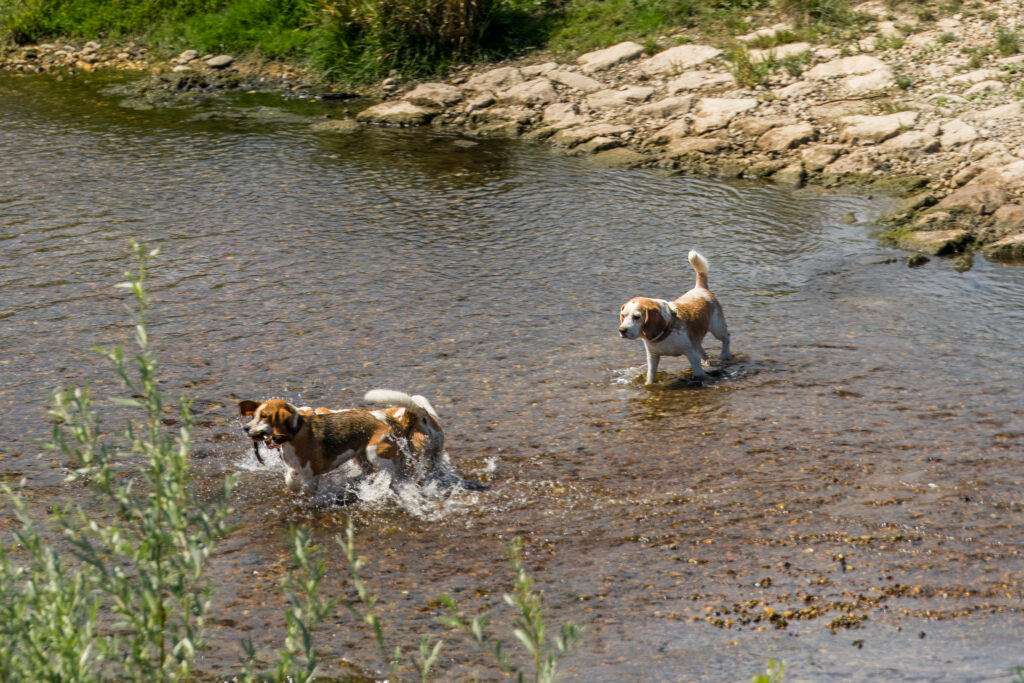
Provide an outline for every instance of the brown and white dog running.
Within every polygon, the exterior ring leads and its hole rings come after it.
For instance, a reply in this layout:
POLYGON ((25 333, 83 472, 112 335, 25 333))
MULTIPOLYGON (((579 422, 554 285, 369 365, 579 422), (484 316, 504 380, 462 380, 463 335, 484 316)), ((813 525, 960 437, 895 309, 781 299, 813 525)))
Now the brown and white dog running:
POLYGON ((647 384, 654 383, 661 356, 686 356, 690 363, 694 376, 698 378, 708 377, 700 362, 709 358, 701 345, 708 332, 722 342, 720 360, 730 360, 730 337, 721 305, 708 287, 708 262, 698 252, 690 250, 687 258, 697 274, 695 287, 673 301, 640 297, 632 298, 620 308, 619 335, 626 339, 643 339, 647 355, 647 384))
POLYGON ((407 477, 414 473, 417 462, 424 463, 428 474, 434 474, 442 458, 444 436, 436 413, 426 398, 388 390, 372 390, 365 395, 364 401, 393 406, 382 410, 349 409, 337 410, 322 408, 297 407, 281 399, 273 399, 260 403, 249 400, 238 403, 241 415, 249 420, 242 427, 252 441, 259 460, 258 443, 279 448, 286 467, 286 484, 292 491, 317 492, 322 475, 355 458, 363 471, 387 469, 394 477, 407 477))

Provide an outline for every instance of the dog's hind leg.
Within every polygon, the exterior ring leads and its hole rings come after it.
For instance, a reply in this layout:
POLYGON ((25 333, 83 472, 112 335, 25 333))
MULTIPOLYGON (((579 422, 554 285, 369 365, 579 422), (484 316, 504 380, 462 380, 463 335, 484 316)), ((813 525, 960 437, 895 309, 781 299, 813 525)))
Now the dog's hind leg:
POLYGON ((730 360, 732 356, 730 349, 730 336, 721 307, 716 307, 710 318, 709 325, 709 330, 713 336, 722 343, 722 348, 719 357, 722 361, 730 360))
POLYGON ((684 353, 685 354, 690 363, 693 374, 693 376, 701 379, 709 377, 703 368, 701 360, 702 353, 698 346, 684 353))

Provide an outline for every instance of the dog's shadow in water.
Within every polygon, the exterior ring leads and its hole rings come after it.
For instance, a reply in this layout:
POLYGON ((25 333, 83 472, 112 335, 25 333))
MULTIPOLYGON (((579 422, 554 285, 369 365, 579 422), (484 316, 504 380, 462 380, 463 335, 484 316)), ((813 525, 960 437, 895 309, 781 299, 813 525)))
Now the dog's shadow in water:
POLYGON ((760 361, 752 361, 748 356, 737 354, 727 361, 713 360, 710 367, 706 368, 708 376, 703 378, 696 377, 690 371, 674 377, 668 372, 659 372, 654 385, 643 385, 645 374, 638 375, 637 382, 650 390, 680 391, 706 388, 729 382, 740 380, 771 368, 770 364, 760 361))

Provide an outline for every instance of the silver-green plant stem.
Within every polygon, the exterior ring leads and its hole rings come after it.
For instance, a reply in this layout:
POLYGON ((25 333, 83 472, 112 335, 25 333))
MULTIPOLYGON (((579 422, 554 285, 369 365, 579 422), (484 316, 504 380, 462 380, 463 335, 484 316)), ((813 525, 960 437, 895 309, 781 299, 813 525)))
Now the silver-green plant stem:
POLYGON ((203 506, 192 488, 189 461, 192 423, 189 400, 180 400, 180 428, 172 435, 164 428, 165 403, 156 378, 157 361, 149 345, 147 322, 150 300, 144 287, 147 265, 159 252, 131 243, 138 266, 118 287, 132 292, 136 304, 134 357, 126 359, 121 348, 103 351, 124 383, 126 395, 111 402, 142 412, 140 425, 127 424, 121 433, 103 438, 98 415, 87 388, 73 388, 54 393, 50 413, 56 423, 48 450, 61 454, 73 470, 68 480, 82 480, 99 495, 101 513, 88 513, 79 506, 56 510, 55 519, 74 558, 62 557, 56 546, 48 545, 26 511, 21 494, 8 488, 7 496, 21 517, 22 527, 16 538, 28 555, 26 564, 14 565, 10 551, 0 556, 0 589, 3 593, 4 636, 17 624, 25 627, 0 649, 20 651, 13 657, 0 657, 0 671, 6 680, 89 680, 113 678, 142 681, 178 680, 189 677, 197 649, 206 644, 205 621, 210 608, 209 587, 203 571, 217 539, 224 534, 232 477, 226 478, 220 497, 210 506, 203 506), (51 652, 49 658, 32 653, 51 652))

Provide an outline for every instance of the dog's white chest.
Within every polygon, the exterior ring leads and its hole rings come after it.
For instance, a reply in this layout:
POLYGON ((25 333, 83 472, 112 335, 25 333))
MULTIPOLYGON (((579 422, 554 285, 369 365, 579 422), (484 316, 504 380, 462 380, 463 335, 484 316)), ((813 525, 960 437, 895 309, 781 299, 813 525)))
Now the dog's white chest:
POLYGON ((655 342, 645 339, 645 343, 650 350, 658 355, 671 356, 675 356, 687 354, 693 349, 693 345, 687 332, 684 326, 682 326, 672 331, 665 339, 655 342))

